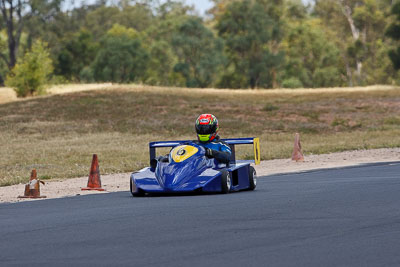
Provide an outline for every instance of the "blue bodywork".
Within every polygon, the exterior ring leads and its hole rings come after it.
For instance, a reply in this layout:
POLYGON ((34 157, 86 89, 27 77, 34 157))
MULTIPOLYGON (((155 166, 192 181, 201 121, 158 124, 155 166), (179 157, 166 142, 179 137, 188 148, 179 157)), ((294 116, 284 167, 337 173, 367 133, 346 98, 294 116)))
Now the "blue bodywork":
POLYGON ((234 144, 252 144, 252 138, 244 138, 243 139, 224 139, 233 149, 232 157, 230 164, 220 164, 214 159, 210 159, 205 156, 205 149, 201 146, 191 141, 154 142, 149 144, 150 152, 150 159, 155 160, 155 148, 160 147, 176 147, 183 144, 190 147, 195 153, 182 161, 178 162, 174 161, 174 157, 170 153, 167 160, 157 162, 156 167, 148 167, 131 174, 131 191, 133 194, 138 193, 164 193, 187 192, 221 192, 221 171, 225 170, 230 173, 231 181, 231 186, 230 191, 236 191, 248 189, 250 185, 249 178, 250 163, 255 161, 235 161, 234 144), (232 140, 230 145, 229 140, 232 140))

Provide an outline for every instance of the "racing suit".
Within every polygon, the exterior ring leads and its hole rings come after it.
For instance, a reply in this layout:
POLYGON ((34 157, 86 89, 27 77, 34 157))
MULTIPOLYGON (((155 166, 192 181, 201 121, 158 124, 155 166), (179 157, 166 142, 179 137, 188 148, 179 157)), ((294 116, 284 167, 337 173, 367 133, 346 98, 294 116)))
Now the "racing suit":
POLYGON ((224 163, 229 163, 231 155, 231 149, 229 145, 222 141, 221 141, 219 136, 216 136, 214 140, 209 142, 203 142, 197 141, 196 143, 202 146, 206 149, 206 156, 210 158, 214 158, 218 160, 219 162, 224 163))

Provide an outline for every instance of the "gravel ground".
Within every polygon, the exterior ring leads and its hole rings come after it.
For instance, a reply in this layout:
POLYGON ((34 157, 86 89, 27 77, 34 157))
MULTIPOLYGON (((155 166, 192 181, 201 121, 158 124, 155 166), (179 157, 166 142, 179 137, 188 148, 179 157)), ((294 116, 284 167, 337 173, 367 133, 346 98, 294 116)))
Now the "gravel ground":
MULTIPOLYGON (((300 172, 318 169, 354 166, 362 164, 384 162, 400 161, 400 148, 394 148, 390 149, 361 150, 319 155, 305 155, 305 162, 296 162, 289 159, 282 159, 266 161, 262 161, 261 164, 256 166, 257 176, 263 176, 287 173, 300 172)), ((54 180, 46 181, 46 184, 41 186, 41 195, 47 196, 46 199, 67 197, 79 195, 106 193, 112 192, 125 191, 129 190, 129 179, 130 173, 118 173, 120 174, 101 175, 102 186, 106 191, 102 192, 94 191, 82 191, 81 188, 87 186, 87 177, 83 177, 64 180, 54 180)), ((18 199, 18 195, 23 195, 24 191, 24 183, 12 186, 0 187, 0 203, 10 202, 33 201, 29 199, 18 199)), ((89 172, 90 166, 87 167, 89 172)))

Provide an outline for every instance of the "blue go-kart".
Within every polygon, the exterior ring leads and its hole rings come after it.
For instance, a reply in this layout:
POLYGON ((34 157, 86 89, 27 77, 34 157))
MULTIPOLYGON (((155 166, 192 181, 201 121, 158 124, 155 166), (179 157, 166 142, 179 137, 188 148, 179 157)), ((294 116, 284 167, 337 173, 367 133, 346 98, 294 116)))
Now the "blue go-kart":
POLYGON ((130 177, 130 190, 133 196, 143 196, 148 193, 150 194, 167 193, 200 193, 204 192, 211 193, 216 192, 226 193, 244 190, 254 190, 256 187, 256 170, 250 165, 251 163, 260 164, 260 147, 258 138, 240 138, 238 139, 223 139, 231 148, 232 152, 230 163, 226 164, 220 163, 214 159, 210 159, 205 156, 205 149, 194 141, 174 141, 152 142, 149 144, 150 154, 150 167, 145 168, 137 172, 132 173, 130 177), (235 157, 235 145, 241 145, 244 144, 252 144, 254 151, 254 160, 247 160, 237 161, 235 157), (172 149, 167 157, 160 157, 156 158, 156 148, 171 147, 172 149))

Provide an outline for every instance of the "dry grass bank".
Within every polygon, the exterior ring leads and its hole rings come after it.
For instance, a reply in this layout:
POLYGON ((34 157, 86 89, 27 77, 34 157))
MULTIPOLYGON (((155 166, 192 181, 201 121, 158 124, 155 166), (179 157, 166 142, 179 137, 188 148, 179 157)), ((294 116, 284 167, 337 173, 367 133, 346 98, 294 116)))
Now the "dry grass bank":
MULTIPOLYGON (((46 97, 57 94, 63 94, 77 92, 97 90, 112 89, 113 85, 110 83, 105 83, 101 84, 76 84, 54 85, 47 89, 47 95, 42 97, 46 97)), ((32 99, 32 97, 24 98, 17 98, 16 92, 12 88, 4 87, 0 87, 0 104, 11 102, 20 101, 24 101, 32 99)))
MULTIPOLYGON (((75 177, 87 175, 92 153, 99 153, 101 173, 128 172, 146 165, 148 160, 148 150, 147 145, 148 141, 194 138, 194 121, 198 114, 208 112, 215 114, 220 119, 221 137, 236 137, 261 136, 262 159, 289 158, 291 153, 294 132, 300 132, 305 153, 323 153, 365 148, 400 147, 400 87, 387 87, 312 89, 288 90, 232 90, 164 88, 158 87, 108 85, 100 88, 83 87, 84 91, 69 93, 61 89, 54 95, 0 104, 0 185, 12 184, 27 181, 31 168, 37 168, 41 178, 60 178, 75 177)), ((251 151, 245 148, 240 151, 242 157, 250 157, 251 151)))
POLYGON ((0 87, 0 104, 1 104, 9 102, 17 101, 17 97, 15 91, 13 89, 5 87, 0 87))

